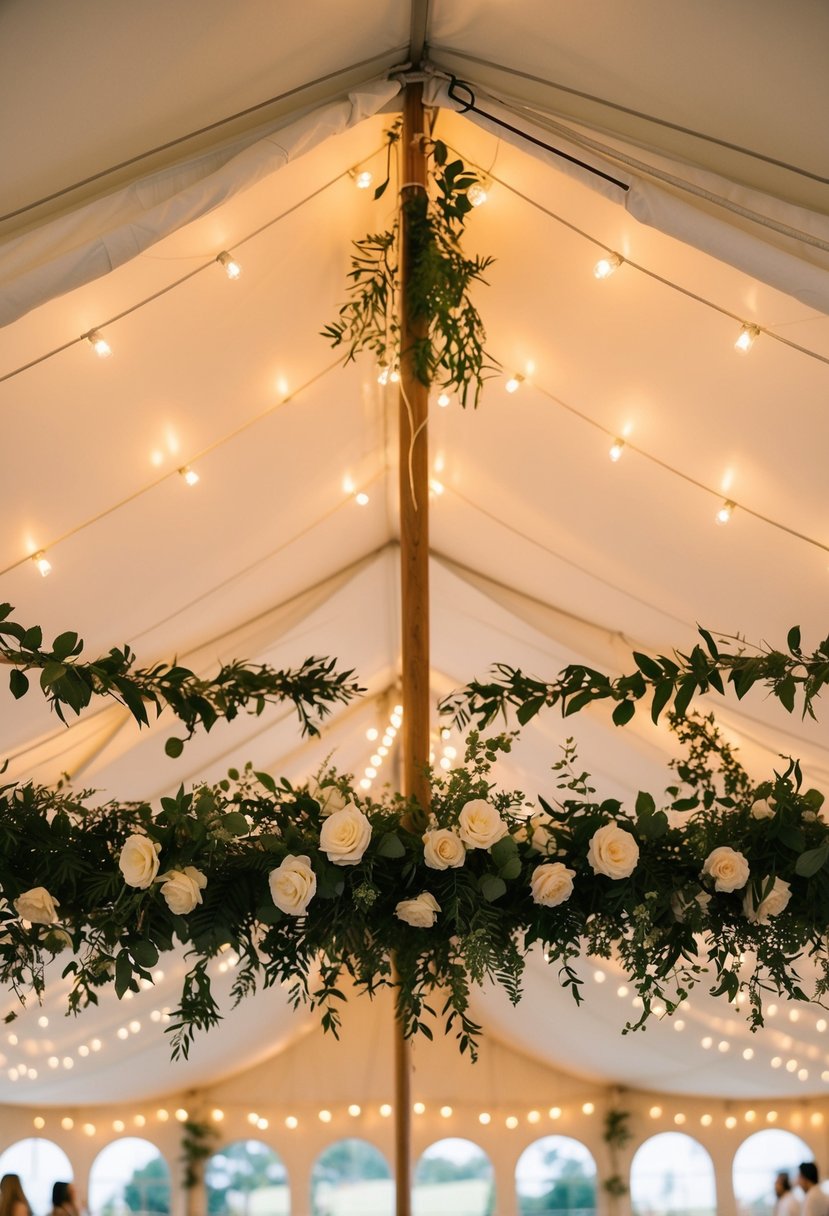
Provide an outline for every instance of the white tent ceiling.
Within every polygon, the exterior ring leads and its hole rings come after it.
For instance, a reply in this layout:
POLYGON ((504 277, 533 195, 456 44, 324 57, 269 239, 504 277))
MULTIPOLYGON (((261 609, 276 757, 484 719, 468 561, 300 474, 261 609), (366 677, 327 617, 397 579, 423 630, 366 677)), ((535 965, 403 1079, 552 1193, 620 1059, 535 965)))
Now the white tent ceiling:
MULTIPOLYGON (((0 690, 1 745, 14 774, 52 782, 62 773, 117 797, 151 797, 246 760, 299 779, 333 749, 340 767, 361 770, 370 754, 364 731, 387 714, 399 666, 395 402, 367 362, 343 370, 317 334, 340 306, 350 242, 387 221, 392 203, 356 189, 345 171, 359 164, 381 174, 384 118, 378 115, 344 129, 157 241, 136 237, 140 254, 37 307, 0 331, 0 376, 41 357, 202 267, 202 272, 105 328, 114 356, 99 361, 84 341, 0 383, 5 519, 0 548, 0 596, 48 632, 78 627, 92 651, 129 640, 144 660, 175 654, 201 672, 237 656, 287 665, 312 654, 335 654, 369 689, 366 701, 337 715, 319 742, 301 741, 286 710, 216 729, 172 761, 162 754, 166 721, 139 736, 116 706, 97 710, 66 731, 32 697, 16 705, 0 690), (212 261, 221 249, 237 250, 244 274, 232 284, 212 261), (54 571, 41 580, 27 556, 47 547, 54 571), (202 480, 189 490, 175 470, 195 463, 202 480), (347 478, 371 497, 363 509, 343 490, 347 478)), ((728 528, 713 525, 719 494, 823 544, 829 543, 825 474, 827 316, 731 263, 638 220, 611 195, 442 108, 437 133, 494 176, 489 199, 469 220, 469 246, 497 258, 479 298, 495 358, 528 378, 514 396, 494 377, 477 413, 435 408, 430 423, 432 460, 444 492, 432 502, 433 685, 437 697, 501 659, 545 675, 576 659, 621 671, 629 651, 689 644, 695 624, 777 642, 795 622, 815 642, 826 634, 827 552, 738 508, 728 528), (625 266, 603 284, 592 277, 596 246, 544 212, 546 208, 665 281, 625 266), (736 317, 766 329, 747 358, 735 355, 736 317), (610 464, 606 431, 641 448, 610 464), (773 340, 773 333, 818 354, 817 359, 773 340)), ((11 289, 32 241, 48 273, 51 234, 102 197, 190 156, 276 129, 407 59, 409 6, 390 3, 225 6, 201 2, 113 9, 82 0, 70 17, 36 1, 0 9, 0 78, 12 103, 0 109, 3 215, 247 107, 321 81, 231 124, 123 168, 0 225, 0 272, 11 289)), ((678 30, 655 4, 521 5, 438 0, 427 15, 431 59, 486 88, 533 122, 558 117, 598 136, 771 195, 775 207, 811 209, 810 228, 825 241, 826 83, 819 52, 826 13, 812 5, 694 5, 678 30), (493 68, 482 59, 627 107, 624 112, 493 68), (628 113, 636 110, 724 142, 711 142, 628 113)), ((497 1034, 584 1074, 682 1092, 784 1094, 815 1090, 828 1060, 818 1009, 752 1039, 710 999, 695 996, 680 1034, 666 1023, 620 1045, 619 1029, 632 1010, 611 973, 579 1015, 539 961, 530 962, 527 1002, 509 1015, 491 993, 479 998, 480 1017, 497 1034)), ((238 1053, 257 1017, 274 1027, 273 1047, 308 1023, 287 1013, 279 992, 254 1001, 197 1048, 192 1065, 172 1073, 150 1012, 175 1003, 174 964, 156 991, 134 998, 142 1032, 118 1039, 133 1010, 113 1002, 58 1031, 59 997, 49 994, 47 1031, 28 1010, 0 1075, 0 1100, 74 1102, 123 1091, 122 1052, 130 1050, 137 1097, 222 1075, 255 1059, 238 1053), (77 1047, 99 1036, 107 1049, 77 1058, 77 1047), (7 1080, 24 1057, 38 1078, 7 1080), (50 1068, 47 1058, 70 1053, 77 1066, 50 1068)), ((609 796, 665 785, 671 738, 644 723, 620 733, 600 709, 563 726, 550 716, 533 725, 502 776, 531 795, 553 791, 549 768, 569 732, 609 796)), ((759 780, 781 752, 800 754, 814 783, 829 777, 826 728, 786 718, 758 697, 719 708, 721 720, 759 780)), ((821 248, 787 243, 787 274, 802 255, 805 275, 824 275, 821 248)))

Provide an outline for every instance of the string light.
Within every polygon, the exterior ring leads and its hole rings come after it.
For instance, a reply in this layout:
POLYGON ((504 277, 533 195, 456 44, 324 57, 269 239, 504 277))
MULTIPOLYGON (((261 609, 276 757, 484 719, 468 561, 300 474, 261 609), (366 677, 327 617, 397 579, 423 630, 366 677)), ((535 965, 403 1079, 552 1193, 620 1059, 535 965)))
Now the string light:
POLYGON ((480 1124, 485 1126, 491 1124, 491 1115, 487 1112, 483 1112, 478 1115, 478 1120, 480 1124))
POLYGON ((505 1124, 508 1129, 513 1130, 518 1127, 519 1121, 516 1116, 512 1115, 513 1116, 508 1116, 505 1120, 505 1124))
POLYGON ((514 373, 506 382, 505 389, 508 393, 512 394, 518 391, 525 378, 521 373, 514 373))
POLYGON ((651 1107, 649 1113, 651 1118, 656 1119, 660 1118, 663 1112, 661 1107, 657 1105, 651 1107))
POLYGON ((123 1133, 125 1129, 125 1125, 123 1121, 119 1119, 113 1121, 113 1130, 117 1133, 123 1133))
POLYGON ((285 1125, 287 1129, 293 1130, 297 1128, 298 1124, 298 1119, 294 1116, 290 1115, 285 1118, 285 1125))
POLYGON ((169 1112, 165 1109, 161 1109, 157 1110, 156 1117, 159 1122, 166 1123, 169 1119, 169 1112))
POLYGON ((625 445, 625 440, 621 438, 616 438, 609 450, 609 457, 612 462, 617 463, 621 458, 625 445))
POLYGON ((775 1123, 778 1118, 778 1114, 776 1110, 769 1110, 766 1115, 766 1121, 771 1124, 775 1123))
POLYGON ((711 1125, 713 1121, 713 1118, 710 1114, 706 1113, 700 1117, 700 1122, 702 1126, 707 1127, 711 1125))
POLYGON ((390 370, 386 365, 381 365, 380 369, 377 376, 377 382, 382 386, 388 385, 389 380, 390 370))
POLYGON ((323 1109, 319 1111, 318 1117, 320 1121, 327 1124, 332 1121, 332 1114, 328 1109, 323 1109))
POLYGON ((46 1122, 44 1118, 40 1116, 38 1116, 33 1119, 33 1124, 36 1129, 41 1130, 45 1127, 46 1122))
POLYGON ((478 207, 486 203, 488 199, 488 193, 486 186, 483 182, 475 182, 467 189, 467 199, 473 207, 478 207))
POLYGON ((598 280, 604 280, 612 276, 615 272, 622 264, 623 260, 621 256, 615 253, 612 253, 598 260, 594 266, 593 271, 594 277, 598 280))
POLYGON ((61 1119, 61 1125, 62 1129, 68 1131, 73 1129, 74 1125, 74 1120, 70 1117, 66 1116, 61 1119))
POLYGON ((83 1126, 83 1132, 88 1136, 94 1136, 96 1131, 95 1125, 91 1123, 85 1123, 83 1126))
POLYGON ((139 1114, 134 1117, 133 1121, 135 1128, 141 1128, 145 1127, 146 1123, 146 1118, 143 1114, 139 1114))
POLYGON ((380 1106, 379 1111, 380 1116, 384 1118, 388 1118, 392 1113, 392 1106, 386 1103, 380 1106))
POLYGON ((761 331, 756 325, 744 323, 735 342, 735 349, 741 353, 749 353, 761 331))
POLYGON ((361 1113, 361 1107, 357 1104, 351 1104, 348 1108, 348 1112, 349 1116, 354 1117, 359 1117, 361 1113))
POLYGON ((725 1120, 725 1124, 726 1128, 731 1129, 735 1128, 737 1124, 737 1119, 733 1116, 728 1116, 725 1120))
POLYGON ((727 524, 730 520, 736 505, 734 501, 730 500, 725 500, 719 509, 716 514, 716 522, 721 525, 727 524))
POLYGON ((587 1102, 582 1105, 582 1112, 586 1115, 591 1115, 594 1113, 595 1107, 592 1102, 587 1102))
POLYGON ((551 1120, 556 1120, 560 1118, 562 1113, 561 1108, 557 1106, 554 1106, 549 1109, 548 1114, 551 1120))
POLYGON ((370 499, 368 493, 361 491, 355 494, 355 501, 358 505, 363 506, 368 505, 370 499))
POLYGON ((175 1112, 175 1119, 180 1122, 185 1122, 188 1118, 188 1111, 182 1108, 178 1108, 175 1112))
POLYGON ((532 1124, 536 1124, 540 1121, 541 1117, 539 1110, 530 1110, 527 1115, 528 1122, 532 1124))
POLYGON ((194 469, 189 466, 182 466, 178 471, 188 486, 194 486, 199 483, 200 478, 199 474, 194 469))
POLYGON ((437 399, 437 403, 439 407, 444 408, 448 407, 450 403, 450 399, 449 395, 445 392, 441 392, 437 399))
POLYGON ((749 1047, 744 1049, 742 1053, 742 1058, 747 1061, 753 1060, 754 1054, 754 1050, 749 1047))
POLYGON ((93 330, 84 336, 88 341, 99 358, 107 358, 111 356, 112 350, 109 344, 102 334, 97 330, 93 330))
POLYGON ((353 174, 356 187, 361 190, 366 190, 370 188, 374 180, 373 174, 367 170, 362 170, 353 174))
POLYGON ((686 1121, 686 1117, 685 1114, 680 1112, 674 1116, 674 1121, 675 1125, 680 1126, 684 1125, 686 1121))
POLYGON ((44 550, 39 550, 33 555, 31 559, 35 565, 42 577, 46 577, 52 571, 52 566, 44 550))
POLYGON ((450 1118, 453 1113, 453 1109, 450 1105, 445 1105, 440 1108, 440 1114, 442 1118, 450 1118))
POLYGON ((228 278, 233 281, 238 279, 241 274, 241 266, 228 251, 222 251, 217 257, 217 262, 222 265, 228 278))
POLYGON ((413 1112, 417 1115, 423 1115, 426 1109, 425 1104, 419 1101, 413 1104, 413 1112))
POLYGON ((269 1122, 267 1118, 262 1117, 258 1120, 256 1125, 259 1130, 267 1130, 269 1126, 269 1122))
POLYGON ((366 738, 370 741, 375 741, 379 736, 379 730, 373 727, 366 730, 366 738))

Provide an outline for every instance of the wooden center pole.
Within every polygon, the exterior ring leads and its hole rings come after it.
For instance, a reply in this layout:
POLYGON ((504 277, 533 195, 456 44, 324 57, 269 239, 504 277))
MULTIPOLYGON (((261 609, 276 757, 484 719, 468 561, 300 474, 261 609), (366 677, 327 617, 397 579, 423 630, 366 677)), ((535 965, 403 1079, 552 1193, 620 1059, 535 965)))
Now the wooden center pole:
MULTIPOLYGON (((399 480, 401 579, 403 794, 416 800, 424 818, 431 800, 428 782, 430 697, 429 593, 429 547, 428 388, 414 376, 412 346, 427 334, 427 325, 409 316, 406 299, 411 267, 412 248, 407 231, 406 201, 423 194, 427 187, 427 163, 424 146, 425 124, 421 83, 406 85, 403 113, 401 205, 401 353, 399 411, 399 480)), ((411 1117, 412 1113, 410 1048, 398 1018, 395 1027, 395 1140, 396 1216, 411 1216, 411 1117)), ((410 816, 411 827, 421 816, 410 816)))

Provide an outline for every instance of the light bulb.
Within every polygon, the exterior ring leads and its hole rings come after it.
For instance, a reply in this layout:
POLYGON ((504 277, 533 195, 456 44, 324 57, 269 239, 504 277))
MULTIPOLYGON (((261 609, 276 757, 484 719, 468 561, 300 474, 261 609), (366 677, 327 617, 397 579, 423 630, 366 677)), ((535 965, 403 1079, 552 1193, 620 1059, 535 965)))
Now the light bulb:
POLYGON ((121 1120, 113 1120, 113 1130, 117 1133, 122 1133, 125 1129, 125 1123, 121 1120))
POLYGON ((32 556, 32 560, 42 577, 48 576, 52 569, 51 563, 48 559, 44 550, 39 550, 32 556))
POLYGON ((426 1108, 424 1102, 415 1102, 413 1105, 413 1112, 417 1115, 421 1115, 425 1113, 426 1108))
POLYGON ((199 474, 189 466, 183 466, 178 471, 188 486, 194 486, 199 483, 200 478, 199 474))
POLYGON ((450 398, 448 394, 442 391, 437 398, 437 403, 439 407, 444 408, 448 407, 450 403, 450 398))
POLYGON ((718 1051, 721 1053, 726 1053, 730 1050, 730 1046, 729 1041, 723 1040, 718 1043, 718 1051))
POLYGON ((139 1114, 134 1117, 133 1122, 135 1127, 139 1128, 143 1128, 146 1124, 146 1118, 143 1114, 139 1114))
POLYGON ((102 1044, 101 1040, 97 1038, 90 1041, 90 1046, 93 1052, 97 1052, 101 1050, 102 1044))
POLYGON ((681 1112, 674 1115, 674 1121, 675 1125, 680 1126, 684 1125, 686 1121, 686 1116, 681 1112))
POLYGON ((324 1123, 330 1123, 332 1119, 332 1115, 330 1111, 325 1109, 319 1111, 319 1120, 324 1123))
POLYGON ((516 1116, 508 1116, 505 1120, 505 1124, 508 1129, 513 1130, 518 1127, 519 1121, 516 1116))
POLYGON ((224 1118, 224 1113, 222 1109, 217 1108, 211 1111, 211 1117, 214 1122, 221 1122, 224 1118))
POLYGON ((442 482, 434 478, 429 480, 429 488, 432 495, 439 498, 444 492, 445 488, 442 482))
POLYGON ((728 1116, 725 1121, 725 1125, 728 1129, 732 1129, 737 1126, 737 1121, 736 1117, 732 1116, 728 1116))
POLYGON ((261 1117, 257 1122, 257 1128, 262 1131, 267 1130, 269 1126, 269 1122, 267 1118, 261 1117))
POLYGON ((488 1125, 491 1121, 491 1115, 486 1112, 482 1112, 478 1117, 479 1123, 483 1125, 488 1125))
POLYGON ((593 271, 594 277, 598 280, 604 280, 610 277, 621 265, 623 260, 619 254, 612 253, 598 260, 595 265, 593 271))
POLYGON ((357 173, 354 178, 357 188, 363 190, 370 188, 373 183, 373 175, 370 171, 364 170, 357 173))
POLYGON ((360 780, 359 784, 362 789, 367 790, 371 788, 371 782, 368 778, 364 778, 360 780))
POLYGON ((188 1118, 188 1111, 182 1108, 178 1108, 175 1112, 175 1119, 180 1122, 186 1122, 188 1118))
POLYGON ((156 1115, 158 1121, 164 1123, 168 1121, 169 1117, 169 1112, 165 1109, 161 1109, 157 1110, 156 1115))
POLYGON ((358 505, 363 506, 367 505, 369 503, 370 499, 368 494, 364 492, 360 492, 355 495, 355 501, 358 505))
POLYGON ((59 1067, 60 1061, 58 1057, 54 1056, 50 1056, 47 1062, 49 1067, 53 1069, 59 1067))
POLYGON ((754 1054, 754 1050, 750 1047, 743 1050, 742 1054, 742 1058, 747 1061, 753 1059, 754 1054))
POLYGON ((505 385, 505 388, 508 393, 515 393, 519 388, 525 377, 519 373, 516 373, 508 379, 505 385))
POLYGON ((398 383, 400 380, 400 372, 396 369, 392 369, 389 374, 389 383, 398 383))
POLYGON ((370 763, 375 769, 382 764, 383 758, 379 753, 374 753, 370 758, 370 763))
POLYGON ((78 1055, 85 1059, 90 1054, 90 1050, 89 1046, 85 1044, 81 1044, 78 1048, 78 1055))
POLYGON ((292 1130, 297 1128, 298 1124, 298 1119, 294 1116, 287 1116, 285 1120, 285 1125, 287 1128, 292 1130))
POLYGON ((367 778, 374 779, 377 775, 377 771, 373 766, 368 766, 365 770, 365 774, 367 778))
POLYGON ((349 1116, 354 1117, 359 1117, 361 1113, 361 1107, 357 1104, 351 1104, 348 1108, 348 1112, 349 1116))
POLYGON ((393 708, 393 714, 400 716, 402 718, 404 711, 403 705, 398 703, 393 708))
POLYGON ((400 728, 402 721, 402 714, 398 712, 394 712, 390 717, 390 722, 391 726, 395 731, 400 728))
POLYGON ((649 1113, 651 1118, 658 1119, 662 1114, 662 1109, 659 1105, 651 1107, 649 1113))
POLYGON ((624 439, 616 438, 609 450, 609 456, 611 461, 615 463, 619 461, 623 453, 625 445, 624 439))
POLYGON ((706 1113, 701 1116, 700 1121, 701 1125, 706 1127, 710 1126, 713 1120, 711 1115, 706 1113))
POLYGON ((389 382, 390 370, 387 366, 381 365, 377 378, 377 382, 384 387, 389 382))
POLYGON ((530 1110, 527 1115, 527 1119, 529 1123, 534 1124, 539 1123, 541 1116, 539 1110, 530 1110))
POLYGON ((71 1130, 74 1126, 74 1120, 70 1117, 64 1117, 61 1121, 61 1127, 65 1130, 71 1130))
POLYGON ((707 1050, 711 1048, 713 1041, 710 1036, 705 1036, 701 1041, 701 1046, 707 1050))
POLYGON ((101 358, 107 358, 111 356, 112 352, 111 348, 108 342, 98 330, 92 330, 86 336, 96 354, 101 358))
POLYGON ((778 1116, 777 1111, 773 1110, 767 1111, 766 1121, 771 1124, 776 1123, 778 1116))
POLYGON ((228 251, 222 251, 215 260, 224 267, 228 279, 233 280, 237 280, 241 274, 241 267, 228 251))
POLYGON ((734 345, 736 350, 741 353, 748 353, 751 349, 760 333, 760 329, 757 326, 749 324, 743 324, 734 345))
POLYGON ((716 522, 721 525, 727 524, 731 518, 736 505, 732 500, 725 500, 717 512, 716 517, 716 522))
POLYGON ((560 1107, 554 1106, 549 1109, 548 1114, 551 1120, 556 1120, 560 1118, 562 1112, 560 1107))
POLYGON ((36 1129, 40 1130, 44 1128, 46 1122, 44 1118, 40 1116, 36 1116, 33 1121, 33 1124, 36 1129))
POLYGON ((134 1034, 139 1032, 141 1028, 141 1023, 137 1020, 132 1020, 129 1024, 129 1030, 134 1034))
POLYGON ((38 1027, 44 1028, 48 1026, 49 1022, 48 1016, 43 1015, 38 1018, 38 1027))
POLYGON ((440 1108, 440 1113, 441 1117, 446 1118, 450 1118, 453 1113, 453 1109, 450 1105, 445 1105, 440 1108))
POLYGON ((83 1124, 83 1132, 88 1136, 94 1136, 96 1129, 94 1124, 88 1123, 83 1124))
POLYGON ((371 727, 366 732, 366 738, 370 741, 374 741, 379 737, 379 733, 378 729, 371 727))
POLYGON ((392 1113, 392 1109, 391 1105, 387 1104, 382 1104, 379 1109, 380 1116, 384 1118, 388 1118, 392 1113))
POLYGON ((488 193, 483 182, 475 182, 467 189, 467 198, 473 207, 478 207, 484 204, 488 198, 488 193))
POLYGON ((590 1102, 585 1102, 582 1107, 582 1111, 585 1115, 589 1115, 593 1114, 595 1109, 594 1104, 590 1102))

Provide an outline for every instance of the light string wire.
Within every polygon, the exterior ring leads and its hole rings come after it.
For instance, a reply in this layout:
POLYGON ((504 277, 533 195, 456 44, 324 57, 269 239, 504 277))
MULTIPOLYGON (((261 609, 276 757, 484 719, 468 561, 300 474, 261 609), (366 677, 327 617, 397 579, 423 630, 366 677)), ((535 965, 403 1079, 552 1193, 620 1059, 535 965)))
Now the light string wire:
MULTIPOLYGON (((340 365, 341 360, 337 359, 324 367, 292 392, 284 396, 228 433, 213 441, 191 456, 184 464, 184 468, 201 460, 270 416, 297 397, 304 393, 340 365)), ((50 550, 145 495, 167 481, 180 475, 180 469, 170 469, 152 481, 140 487, 126 496, 70 528, 48 543, 41 546, 44 551, 50 550)), ((30 561, 33 554, 27 554, 0 570, 0 578, 30 561)))
MULTIPOLYGON (((590 243, 601 251, 618 257, 622 264, 694 301, 699 303, 741 325, 748 324, 765 336, 799 353, 816 360, 825 365, 829 365, 829 357, 800 344, 755 321, 749 321, 743 316, 693 291, 620 253, 595 236, 523 192, 495 173, 489 173, 490 180, 496 182, 513 195, 567 229, 590 243)), ((481 165, 452 147, 453 151, 480 172, 486 172, 481 165)))
MULTIPOLYGON (((125 309, 103 321, 99 321, 84 333, 71 339, 0 376, 0 385, 79 344, 87 340, 90 334, 107 328, 166 295, 208 269, 215 268, 217 260, 215 255, 202 264, 125 309)), ((385 148, 384 144, 359 161, 330 179, 288 208, 232 243, 230 247, 237 250, 321 195, 342 180, 350 176, 358 166, 370 160, 385 148)))

